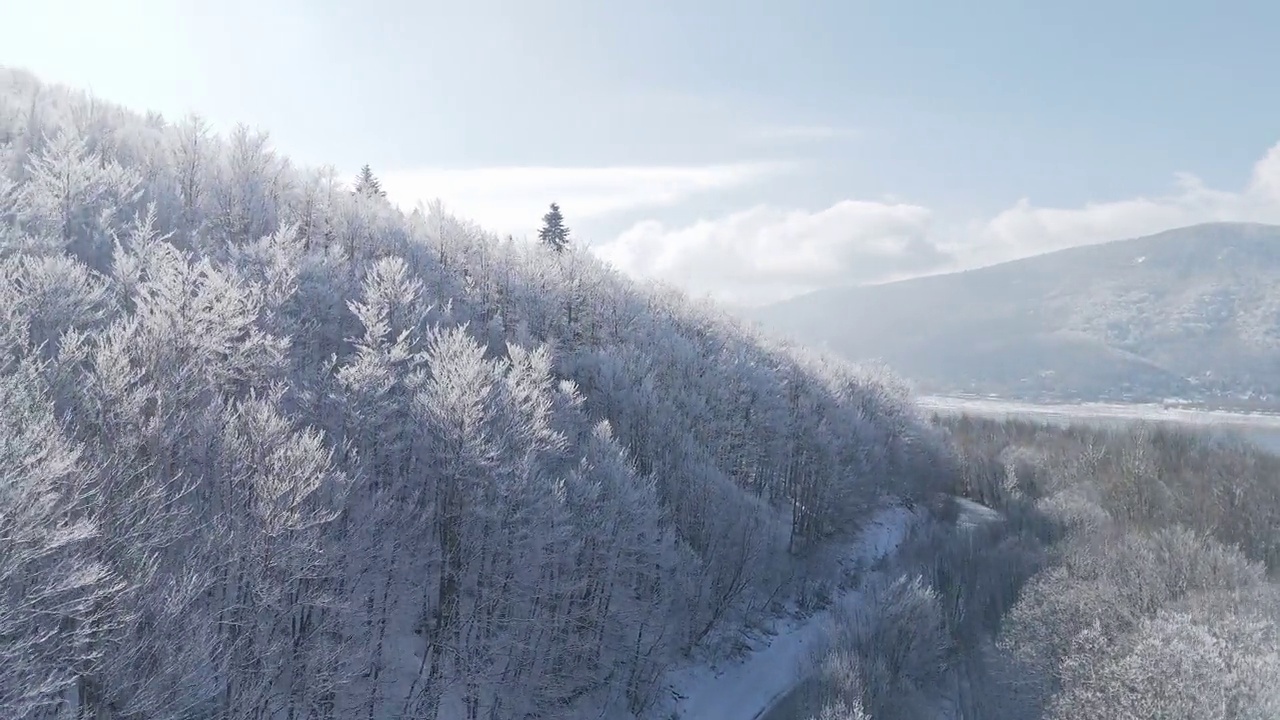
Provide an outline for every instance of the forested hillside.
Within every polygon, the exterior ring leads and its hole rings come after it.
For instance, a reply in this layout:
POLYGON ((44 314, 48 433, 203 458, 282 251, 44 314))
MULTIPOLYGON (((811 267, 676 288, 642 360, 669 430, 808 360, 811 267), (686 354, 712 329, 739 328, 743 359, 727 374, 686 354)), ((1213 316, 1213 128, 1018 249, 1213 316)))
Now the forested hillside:
POLYGON ((0 73, 0 717, 117 719, 486 718, 625 717, 647 709, 671 660, 707 648, 829 568, 809 560, 813 550, 852 533, 883 494, 924 494, 952 465, 934 429, 918 419, 905 387, 891 377, 769 342, 717 310, 665 288, 636 285, 574 247, 557 253, 537 243, 497 239, 435 207, 403 213, 376 193, 351 191, 328 170, 296 168, 261 135, 243 128, 218 138, 199 121, 143 116, 15 71, 0 73))

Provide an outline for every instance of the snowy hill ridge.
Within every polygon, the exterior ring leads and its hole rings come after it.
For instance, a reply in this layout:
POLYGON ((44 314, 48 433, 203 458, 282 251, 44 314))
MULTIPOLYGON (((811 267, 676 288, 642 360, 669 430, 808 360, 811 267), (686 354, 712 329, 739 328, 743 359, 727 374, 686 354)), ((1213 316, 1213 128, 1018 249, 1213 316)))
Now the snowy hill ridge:
POLYGON ((354 189, 329 171, 297 168, 262 135, 241 127, 219 138, 201 120, 145 116, 0 67, 0 539, 0 648, 0 718, 343 720, 622 717, 644 715, 661 699, 663 678, 679 658, 702 654, 796 596, 807 581, 841 573, 829 549, 847 542, 882 495, 922 496, 948 481, 946 448, 896 377, 768 340, 712 306, 623 278, 582 250, 496 238, 432 205, 401 212, 378 193, 374 168, 354 189))
POLYGON ((923 391, 940 394, 963 392, 1036 400, 1158 401, 1178 397, 1220 407, 1280 408, 1280 377, 1275 360, 1280 338, 1280 226, 1244 223, 1209 223, 1128 240, 1078 247, 974 270, 872 286, 821 291, 760 310, 753 316, 775 331, 858 360, 880 358, 917 383, 923 391))

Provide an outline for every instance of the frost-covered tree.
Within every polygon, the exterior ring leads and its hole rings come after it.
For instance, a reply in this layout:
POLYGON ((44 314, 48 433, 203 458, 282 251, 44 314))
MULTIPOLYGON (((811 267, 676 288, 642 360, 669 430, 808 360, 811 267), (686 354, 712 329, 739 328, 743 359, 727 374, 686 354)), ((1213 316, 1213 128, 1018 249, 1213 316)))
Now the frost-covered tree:
POLYGON ((109 262, 110 232, 138 198, 139 175, 90 150, 86 139, 75 131, 64 130, 46 142, 41 152, 28 165, 29 178, 24 185, 24 206, 28 214, 27 237, 39 246, 55 252, 65 249, 93 267, 101 269, 109 262))
POLYGON ((106 565, 95 561, 90 551, 101 529, 83 513, 92 490, 80 450, 59 431, 51 402, 42 392, 39 368, 26 361, 0 377, 0 599, 0 704, 5 717, 30 717, 50 711, 68 700, 75 708, 94 703, 87 697, 100 691, 95 682, 100 671, 98 649, 114 628, 111 616, 103 611, 123 586, 106 565))

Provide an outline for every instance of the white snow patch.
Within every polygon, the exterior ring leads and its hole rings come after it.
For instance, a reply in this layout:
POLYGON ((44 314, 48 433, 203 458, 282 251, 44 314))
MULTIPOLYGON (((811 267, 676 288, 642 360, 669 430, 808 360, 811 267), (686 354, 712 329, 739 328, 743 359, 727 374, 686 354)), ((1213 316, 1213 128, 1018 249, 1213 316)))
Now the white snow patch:
MULTIPOLYGON (((829 611, 822 611, 804 618, 788 617, 777 621, 776 634, 766 646, 757 649, 744 659, 721 667, 698 665, 677 668, 668 674, 667 679, 677 715, 682 720, 757 720, 801 680, 814 648, 819 646, 828 628, 829 611)), ((913 511, 900 506, 892 506, 878 512, 851 547, 849 559, 871 563, 891 553, 902 543, 914 521, 921 517, 921 511, 913 511)), ((853 602, 858 590, 849 590, 835 598, 835 605, 853 602)))
POLYGON ((1115 403, 1091 402, 1043 404, 995 398, 987 399, 950 396, 922 396, 917 398, 919 406, 935 411, 962 412, 990 416, 1036 416, 1051 421, 1094 420, 1119 420, 1184 423, 1191 425, 1253 427, 1280 432, 1280 414, 1273 413, 1191 409, 1152 403, 1115 403))

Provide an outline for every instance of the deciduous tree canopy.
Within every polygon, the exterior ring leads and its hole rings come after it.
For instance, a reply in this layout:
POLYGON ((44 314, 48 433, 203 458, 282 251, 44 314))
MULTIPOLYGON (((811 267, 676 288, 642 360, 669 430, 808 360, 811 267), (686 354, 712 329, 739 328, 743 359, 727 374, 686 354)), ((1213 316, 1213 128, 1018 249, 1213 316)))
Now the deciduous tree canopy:
POLYGON ((796 557, 855 528, 861 511, 887 492, 923 492, 946 455, 897 380, 766 341, 714 307, 625 279, 566 242, 562 224, 551 234, 559 253, 495 238, 430 206, 404 214, 391 207, 367 166, 350 194, 330 172, 298 169, 247 128, 215 137, 198 118, 168 124, 0 68, 0 716, 7 718, 510 718, 639 713, 655 698, 662 672, 679 654, 713 646, 795 587, 796 557))

